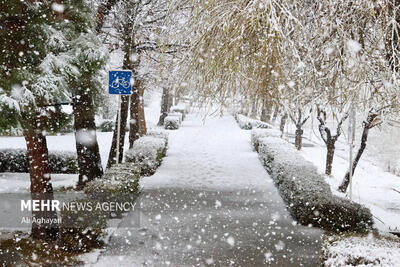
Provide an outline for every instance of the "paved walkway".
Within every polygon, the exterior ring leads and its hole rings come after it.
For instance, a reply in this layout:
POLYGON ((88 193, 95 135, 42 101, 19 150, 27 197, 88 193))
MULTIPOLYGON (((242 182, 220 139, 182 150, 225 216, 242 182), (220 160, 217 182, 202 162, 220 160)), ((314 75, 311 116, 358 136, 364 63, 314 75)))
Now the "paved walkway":
POLYGON ((212 118, 207 119, 205 125, 194 115, 190 115, 179 130, 171 132, 167 156, 155 175, 142 179, 143 192, 138 200, 141 206, 140 227, 129 227, 137 215, 131 214, 124 218, 118 229, 111 237, 108 249, 101 254, 95 266, 184 266, 319 266, 321 230, 297 225, 289 215, 281 198, 271 179, 263 168, 256 155, 251 149, 249 131, 240 130, 231 116, 212 118))

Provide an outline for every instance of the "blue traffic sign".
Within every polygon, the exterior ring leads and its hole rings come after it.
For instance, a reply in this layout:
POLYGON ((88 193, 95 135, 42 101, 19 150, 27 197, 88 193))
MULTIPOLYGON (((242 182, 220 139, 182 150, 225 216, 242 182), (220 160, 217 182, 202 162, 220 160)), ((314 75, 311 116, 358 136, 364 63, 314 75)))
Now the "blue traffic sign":
POLYGON ((128 95, 132 94, 132 71, 128 70, 112 70, 114 71, 109 71, 109 77, 108 81, 109 85, 109 94, 122 95, 128 95))

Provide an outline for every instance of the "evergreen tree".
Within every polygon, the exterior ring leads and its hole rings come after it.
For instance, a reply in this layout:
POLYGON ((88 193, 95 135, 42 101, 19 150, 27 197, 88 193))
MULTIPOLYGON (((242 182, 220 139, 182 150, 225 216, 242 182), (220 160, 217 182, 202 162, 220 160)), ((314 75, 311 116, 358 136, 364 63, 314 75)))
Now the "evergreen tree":
MULTIPOLYGON (((83 0, 45 1, 0 0, 0 117, 0 127, 5 128, 20 125, 23 129, 28 151, 30 167, 31 192, 33 199, 53 199, 53 192, 48 164, 48 152, 45 134, 49 130, 54 131, 67 121, 66 116, 56 104, 62 102, 75 102, 75 111, 77 106, 84 103, 75 101, 85 97, 85 94, 79 94, 88 91, 88 88, 99 88, 97 80, 99 72, 107 58, 107 52, 90 29, 94 26, 90 22, 90 11, 83 0)), ((56 238, 58 230, 56 226, 43 224, 32 224, 32 237, 37 238, 56 238)), ((32 214, 37 217, 53 218, 58 215, 54 212, 32 214)), ((88 109, 92 110, 92 101, 88 109)))

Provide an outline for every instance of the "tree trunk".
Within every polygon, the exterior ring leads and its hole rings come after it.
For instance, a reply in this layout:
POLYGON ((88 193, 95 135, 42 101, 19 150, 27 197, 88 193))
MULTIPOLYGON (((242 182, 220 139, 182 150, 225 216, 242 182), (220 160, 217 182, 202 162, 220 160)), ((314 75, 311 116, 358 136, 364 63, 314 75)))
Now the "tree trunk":
POLYGON ((333 162, 335 150, 335 141, 333 140, 328 140, 327 147, 327 152, 326 165, 325 174, 330 175, 331 175, 333 162))
POLYGON ((169 91, 167 87, 164 87, 163 90, 161 104, 161 110, 159 120, 157 125, 160 126, 161 126, 164 124, 164 120, 165 118, 168 114, 168 97, 169 91))
POLYGON ((96 135, 95 116, 95 109, 93 106, 91 94, 86 93, 83 93, 73 98, 73 99, 75 139, 79 172, 79 180, 77 186, 78 189, 82 189, 86 184, 86 183, 102 176, 103 172, 98 144, 96 135))
POLYGON ((288 116, 288 115, 286 112, 281 118, 280 126, 281 136, 282 137, 284 133, 284 130, 288 116))
POLYGON ((137 79, 136 84, 131 97, 130 117, 130 121, 129 144, 129 148, 133 148, 133 143, 141 136, 146 135, 146 126, 144 110, 143 96, 144 90, 141 85, 141 81, 137 79))
POLYGON ((279 107, 280 106, 276 105, 275 106, 272 119, 273 122, 276 121, 277 117, 279 113, 279 107))
POLYGON ((144 100, 143 96, 144 94, 144 90, 143 86, 140 86, 143 84, 139 84, 139 108, 138 112, 139 124, 139 135, 142 136, 146 134, 147 132, 146 122, 145 118, 144 105, 144 100))
POLYGON ((263 104, 262 111, 261 115, 260 120, 264 122, 270 122, 271 120, 272 107, 271 102, 266 99, 264 99, 263 104))
POLYGON ((167 110, 169 111, 173 104, 173 100, 174 98, 172 93, 170 92, 169 91, 168 98, 168 108, 167 110))
MULTIPOLYGON (((29 159, 29 167, 31 187, 30 186, 32 200, 40 200, 49 201, 53 200, 53 190, 51 182, 50 170, 48 163, 48 153, 46 137, 39 133, 30 132, 25 134, 25 138, 27 146, 27 150, 29 159)), ((32 231, 31 236, 36 239, 53 240, 57 238, 58 234, 58 225, 54 223, 40 223, 32 222, 32 231)), ((58 219, 56 211, 47 211, 43 209, 40 211, 32 211, 32 216, 39 220, 54 219, 58 219)))
POLYGON ((295 137, 295 145, 297 150, 301 150, 302 146, 302 141, 303 129, 302 131, 301 126, 296 126, 295 137))
POLYGON ((259 98, 255 97, 252 102, 251 112, 251 116, 249 117, 256 119, 257 115, 257 111, 258 105, 257 106, 258 99, 259 98))
MULTIPOLYGON (((369 124, 368 125, 364 125, 364 127, 362 135, 360 147, 354 160, 352 166, 351 170, 353 176, 356 167, 366 147, 367 137, 368 139, 369 129, 370 129, 369 124)), ((348 170, 341 184, 338 189, 341 192, 345 193, 348 187, 350 180, 350 170, 348 170)))
MULTIPOLYGON (((127 95, 122 95, 121 98, 121 113, 120 134, 120 141, 118 146, 119 150, 119 158, 118 162, 121 162, 123 158, 123 154, 124 142, 126 130, 127 118, 129 106, 129 96, 127 95)), ((117 162, 116 160, 117 138, 118 120, 118 116, 117 114, 113 135, 112 142, 109 154, 109 156, 107 164, 107 168, 111 167, 111 166, 117 162)))
POLYGON ((96 16, 96 31, 98 34, 101 30, 101 29, 103 26, 105 19, 110 12, 112 8, 118 1, 119 0, 107 0, 107 1, 102 3, 99 7, 96 16))

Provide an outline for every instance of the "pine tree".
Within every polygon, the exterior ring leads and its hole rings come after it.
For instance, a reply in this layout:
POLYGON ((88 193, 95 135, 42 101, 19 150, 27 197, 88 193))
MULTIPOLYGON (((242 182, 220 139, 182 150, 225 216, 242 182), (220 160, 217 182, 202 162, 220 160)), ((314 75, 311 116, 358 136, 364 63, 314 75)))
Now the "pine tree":
MULTIPOLYGON (((0 127, 13 127, 20 125, 23 129, 28 151, 30 167, 31 193, 33 199, 53 199, 53 191, 48 163, 48 152, 45 135, 46 131, 55 131, 66 122, 66 116, 56 104, 62 102, 70 102, 75 99, 85 98, 85 94, 78 96, 80 92, 92 93, 87 88, 99 88, 98 83, 99 72, 107 58, 107 53, 96 36, 91 30, 93 26, 90 21, 90 11, 83 0, 48 1, 44 0, 40 1, 0 0, 0 114, 0 127)), ((32 224, 32 237, 48 239, 57 237, 58 228, 54 225, 32 224)), ((41 212, 32 215, 38 217, 53 218, 58 215, 54 212, 41 212)), ((92 105, 87 108, 92 111, 92 105)))

